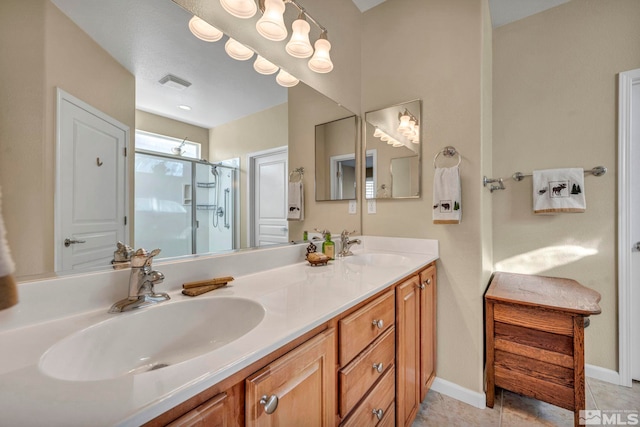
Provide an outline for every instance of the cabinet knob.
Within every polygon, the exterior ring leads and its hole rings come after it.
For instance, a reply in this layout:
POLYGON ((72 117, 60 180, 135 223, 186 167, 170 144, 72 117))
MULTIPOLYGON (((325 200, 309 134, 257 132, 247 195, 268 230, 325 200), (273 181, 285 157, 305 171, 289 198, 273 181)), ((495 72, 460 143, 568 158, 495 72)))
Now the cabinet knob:
POLYGON ((377 319, 379 320, 374 320, 372 321, 372 325, 378 327, 380 329, 382 329, 384 327, 384 323, 382 319, 377 319))
POLYGON ((430 285, 431 283, 431 278, 427 278, 424 282, 426 285, 430 285))
POLYGON ((384 413, 383 409, 373 409, 372 411, 373 415, 375 415, 379 421, 380 420, 383 418, 384 413))
POLYGON ((425 285, 421 283, 416 286, 421 290, 424 290, 425 289, 425 285))
POLYGON ((375 363, 372 365, 373 369, 377 371, 378 373, 382 373, 384 369, 383 367, 383 363, 381 362, 379 363, 375 363))
POLYGON ((259 403, 264 406, 264 409, 267 414, 272 414, 277 409, 278 403, 278 397, 275 395, 271 395, 269 398, 267 395, 263 395, 260 400, 259 403))

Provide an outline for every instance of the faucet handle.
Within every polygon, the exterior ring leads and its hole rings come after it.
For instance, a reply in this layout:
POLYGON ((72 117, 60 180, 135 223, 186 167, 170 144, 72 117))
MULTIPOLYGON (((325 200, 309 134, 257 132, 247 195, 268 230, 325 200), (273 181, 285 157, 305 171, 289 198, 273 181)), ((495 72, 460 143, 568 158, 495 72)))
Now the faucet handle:
POLYGON ((356 232, 356 230, 350 231, 349 231, 346 229, 344 229, 341 234, 341 237, 348 237, 356 232))
POLYGON ((131 258, 132 267, 151 267, 152 258, 159 254, 162 251, 159 249, 154 249, 149 253, 143 248, 139 248, 134 254, 131 258))

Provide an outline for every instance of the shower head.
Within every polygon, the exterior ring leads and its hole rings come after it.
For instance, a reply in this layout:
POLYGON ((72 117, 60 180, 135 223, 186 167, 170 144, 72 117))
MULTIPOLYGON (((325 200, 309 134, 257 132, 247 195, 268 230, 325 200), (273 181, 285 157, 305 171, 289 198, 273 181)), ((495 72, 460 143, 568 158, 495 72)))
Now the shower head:
POLYGON ((174 147, 171 148, 171 153, 178 156, 181 156, 183 153, 184 152, 183 147, 185 145, 187 138, 186 136, 178 146, 174 147))
POLYGON ((218 165, 212 165, 211 167, 211 171, 212 175, 217 176, 218 176, 219 172, 218 169, 218 165))

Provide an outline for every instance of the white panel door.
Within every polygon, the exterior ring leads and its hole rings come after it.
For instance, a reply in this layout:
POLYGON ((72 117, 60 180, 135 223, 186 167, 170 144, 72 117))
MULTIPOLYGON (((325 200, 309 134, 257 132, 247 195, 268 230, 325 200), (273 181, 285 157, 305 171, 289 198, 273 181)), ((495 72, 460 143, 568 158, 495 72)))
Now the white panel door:
POLYGON ((56 209, 56 234, 55 241, 56 271, 67 271, 100 266, 109 266, 118 241, 126 241, 128 237, 126 222, 126 148, 129 134, 128 127, 65 92, 58 90, 58 154, 56 209))
POLYGON ((632 86, 631 121, 631 167, 629 171, 631 176, 631 198, 630 202, 631 210, 631 240, 636 246, 631 255, 631 275, 630 279, 632 304, 631 317, 631 373, 633 379, 640 381, 640 259, 640 80, 632 86))
POLYGON ((254 230, 255 234, 254 243, 258 246, 288 242, 287 206, 287 184, 288 156, 287 151, 255 157, 253 170, 254 188, 254 213, 255 223, 254 230))

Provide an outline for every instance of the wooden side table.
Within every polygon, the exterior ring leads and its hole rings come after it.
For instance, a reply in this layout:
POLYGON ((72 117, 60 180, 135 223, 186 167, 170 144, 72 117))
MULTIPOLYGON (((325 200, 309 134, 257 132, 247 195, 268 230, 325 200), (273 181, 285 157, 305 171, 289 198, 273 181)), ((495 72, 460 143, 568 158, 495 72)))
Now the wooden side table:
POLYGON ((574 425, 579 426, 579 411, 585 409, 584 340, 584 318, 602 312, 599 306, 600 294, 569 279, 496 272, 485 295, 486 361, 486 405, 493 408, 496 386, 570 410, 574 412, 574 425))

